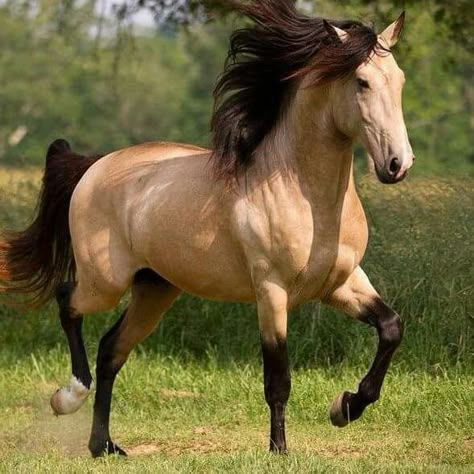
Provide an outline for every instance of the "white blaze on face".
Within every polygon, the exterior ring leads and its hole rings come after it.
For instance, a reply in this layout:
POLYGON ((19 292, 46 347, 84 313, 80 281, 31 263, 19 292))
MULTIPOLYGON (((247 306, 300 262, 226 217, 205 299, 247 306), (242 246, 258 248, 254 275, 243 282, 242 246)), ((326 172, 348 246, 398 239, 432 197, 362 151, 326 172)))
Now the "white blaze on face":
POLYGON ((62 415, 71 414, 79 410, 86 400, 89 394, 93 389, 93 385, 92 383, 90 389, 83 385, 81 381, 74 376, 72 376, 69 385, 58 390, 51 398, 51 407, 56 415, 62 415))

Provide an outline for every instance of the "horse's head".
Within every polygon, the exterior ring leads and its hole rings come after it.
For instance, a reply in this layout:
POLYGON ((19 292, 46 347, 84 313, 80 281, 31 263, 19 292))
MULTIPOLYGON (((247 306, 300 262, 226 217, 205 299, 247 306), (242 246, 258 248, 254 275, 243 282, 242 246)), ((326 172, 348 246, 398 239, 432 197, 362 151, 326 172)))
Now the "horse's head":
MULTIPOLYGON (((379 44, 367 61, 360 65, 348 79, 337 83, 333 89, 335 105, 334 114, 337 127, 345 134, 357 140, 362 144, 373 160, 377 174, 381 182, 389 184, 398 182, 404 179, 413 164, 414 157, 408 136, 402 110, 402 92, 405 81, 404 73, 397 64, 390 50, 398 41, 404 22, 404 13, 378 36, 379 44)), ((347 39, 348 33, 333 26, 342 42, 347 39)))

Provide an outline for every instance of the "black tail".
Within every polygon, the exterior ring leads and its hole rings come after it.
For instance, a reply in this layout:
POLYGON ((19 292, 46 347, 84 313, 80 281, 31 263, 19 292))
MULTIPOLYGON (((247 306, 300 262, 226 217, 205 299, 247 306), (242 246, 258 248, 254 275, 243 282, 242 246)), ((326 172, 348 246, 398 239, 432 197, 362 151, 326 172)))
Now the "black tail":
MULTIPOLYGON (((6 231, 0 233, 0 292, 11 294, 24 294, 29 295, 19 304, 29 307, 40 307, 53 297, 57 286, 67 278, 74 278, 75 265, 72 253, 68 214, 72 193, 84 174, 101 156, 87 157, 73 153, 67 141, 59 139, 50 144, 47 152, 44 176, 34 220, 26 230, 18 232, 6 231)), ((18 305, 19 303, 9 299, 10 304, 18 305)))

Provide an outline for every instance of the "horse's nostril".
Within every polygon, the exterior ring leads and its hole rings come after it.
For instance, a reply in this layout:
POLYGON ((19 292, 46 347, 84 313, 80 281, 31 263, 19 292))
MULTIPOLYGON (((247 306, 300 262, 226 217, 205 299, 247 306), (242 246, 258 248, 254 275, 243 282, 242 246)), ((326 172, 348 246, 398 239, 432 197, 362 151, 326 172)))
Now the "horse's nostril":
POLYGON ((397 156, 391 159, 389 169, 391 174, 394 175, 398 174, 398 173, 401 169, 401 163, 397 156))

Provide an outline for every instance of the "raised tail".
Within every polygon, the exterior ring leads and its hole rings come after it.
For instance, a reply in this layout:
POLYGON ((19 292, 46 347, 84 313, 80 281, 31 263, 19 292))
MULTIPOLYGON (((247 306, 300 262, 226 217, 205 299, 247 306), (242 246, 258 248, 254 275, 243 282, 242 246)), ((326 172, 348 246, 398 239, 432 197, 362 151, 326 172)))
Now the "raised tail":
POLYGON ((59 139, 53 142, 48 148, 44 175, 34 219, 27 229, 19 232, 5 231, 0 232, 0 293, 28 295, 20 300, 8 298, 7 303, 29 307, 40 307, 53 297, 59 284, 74 277, 75 265, 71 247, 71 239, 69 227, 69 210, 71 198, 75 188, 84 174, 101 156, 89 157, 74 154, 66 140, 59 139))

